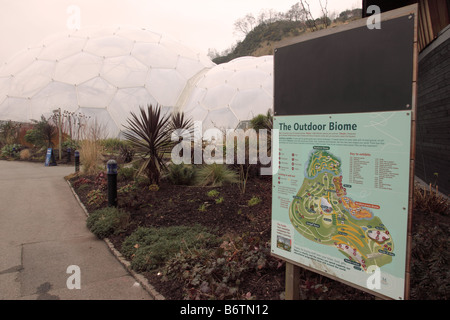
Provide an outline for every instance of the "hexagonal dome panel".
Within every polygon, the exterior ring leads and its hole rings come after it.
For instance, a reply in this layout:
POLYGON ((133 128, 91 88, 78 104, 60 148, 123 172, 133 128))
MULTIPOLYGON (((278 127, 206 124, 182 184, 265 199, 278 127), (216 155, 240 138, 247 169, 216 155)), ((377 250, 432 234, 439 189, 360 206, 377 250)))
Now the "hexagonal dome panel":
POLYGON ((214 66, 213 62, 165 35, 148 30, 129 27, 90 27, 68 33, 61 33, 48 37, 35 46, 20 52, 7 63, 0 67, 0 119, 28 122, 32 119, 39 119, 41 115, 48 116, 57 108, 72 112, 79 112, 96 118, 108 127, 106 131, 112 136, 118 136, 131 112, 149 104, 158 104, 172 109, 190 78, 203 70, 214 66))
POLYGON ((52 114, 53 110, 60 108, 64 111, 80 113, 96 118, 98 123, 102 123, 111 137, 119 136, 131 112, 138 112, 140 107, 150 104, 163 106, 165 113, 175 109, 183 111, 195 121, 202 121, 204 130, 213 126, 223 129, 234 128, 242 121, 248 120, 259 114, 264 114, 273 107, 273 56, 244 57, 216 66, 211 60, 163 34, 148 30, 129 27, 91 27, 68 33, 61 33, 46 38, 37 45, 20 52, 0 68, 0 120, 9 120, 25 122, 52 114))
POLYGON ((188 116, 191 116, 195 120, 202 120, 204 130, 214 126, 218 128, 234 128, 242 121, 249 120, 259 114, 266 114, 269 109, 273 109, 273 56, 264 56, 260 57, 246 57, 238 58, 227 63, 217 65, 201 76, 193 87, 188 98, 182 108, 188 116))

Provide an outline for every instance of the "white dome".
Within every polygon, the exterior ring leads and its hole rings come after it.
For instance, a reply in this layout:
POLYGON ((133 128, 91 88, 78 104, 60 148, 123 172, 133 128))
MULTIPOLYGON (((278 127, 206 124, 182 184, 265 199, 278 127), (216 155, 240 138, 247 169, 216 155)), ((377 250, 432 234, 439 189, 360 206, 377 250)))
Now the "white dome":
POLYGON ((259 114, 266 114, 268 110, 273 108, 273 56, 263 56, 261 57, 244 57, 235 59, 227 63, 221 64, 216 66, 199 76, 183 106, 182 109, 186 114, 194 119, 203 121, 203 129, 214 127, 221 129, 235 128, 241 121, 249 120, 259 114))
POLYGON ((150 104, 163 106, 168 111, 174 109, 183 111, 195 121, 203 121, 203 130, 213 126, 221 129, 235 128, 240 121, 248 120, 273 108, 273 56, 239 58, 227 63, 215 65, 212 61, 164 35, 143 29, 124 27, 101 28, 91 27, 68 33, 54 35, 45 39, 40 43, 19 53, 0 68, 0 120, 28 122, 32 119, 40 119, 41 115, 50 116, 55 109, 79 113, 96 118, 98 123, 107 128, 108 137, 118 136, 131 112, 138 112, 139 107, 150 104))
POLYGON ((98 122, 107 127, 109 136, 117 136, 130 115, 130 111, 138 111, 139 106, 154 105, 158 104, 170 108, 175 106, 189 79, 204 69, 215 65, 212 61, 164 35, 147 30, 127 27, 102 28, 92 27, 68 33, 58 34, 47 38, 37 45, 20 52, 7 63, 0 67, 0 119, 27 122, 33 119, 40 119, 41 115, 49 115, 57 108, 71 112, 79 112, 88 116, 95 116, 98 122))

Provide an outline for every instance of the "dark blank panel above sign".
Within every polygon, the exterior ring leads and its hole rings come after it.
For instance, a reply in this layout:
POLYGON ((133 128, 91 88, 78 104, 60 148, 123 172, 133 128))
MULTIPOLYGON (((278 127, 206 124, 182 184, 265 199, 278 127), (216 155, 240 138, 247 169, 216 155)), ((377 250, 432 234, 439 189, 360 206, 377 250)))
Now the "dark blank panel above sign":
POLYGON ((412 101, 414 25, 414 18, 402 17, 381 22, 381 29, 368 29, 366 25, 279 48, 275 52, 274 108, 276 115, 293 115, 368 112, 407 110, 412 101))

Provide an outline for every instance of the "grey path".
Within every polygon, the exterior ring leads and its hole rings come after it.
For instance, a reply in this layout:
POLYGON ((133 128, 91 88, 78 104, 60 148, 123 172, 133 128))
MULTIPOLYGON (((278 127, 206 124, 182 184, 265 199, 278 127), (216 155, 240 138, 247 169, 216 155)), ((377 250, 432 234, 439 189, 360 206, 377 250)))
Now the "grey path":
POLYGON ((55 299, 68 300, 100 300, 151 299, 150 295, 140 286, 111 252, 105 242, 96 238, 86 227, 86 215, 79 205, 63 177, 73 172, 73 167, 62 166, 46 167, 42 164, 13 161, 0 161, 0 299, 17 300, 55 299), (71 274, 67 273, 67 269, 71 264, 80 267, 80 289, 68 289, 66 283, 71 274))

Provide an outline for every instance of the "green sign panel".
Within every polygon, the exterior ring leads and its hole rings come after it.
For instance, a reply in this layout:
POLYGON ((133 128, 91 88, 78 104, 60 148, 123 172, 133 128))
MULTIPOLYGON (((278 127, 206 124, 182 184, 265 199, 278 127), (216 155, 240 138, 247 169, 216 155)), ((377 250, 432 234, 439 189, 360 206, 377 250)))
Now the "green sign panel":
POLYGON ((278 164, 274 164, 272 212, 272 254, 330 276, 394 299, 404 299, 410 174, 411 126, 411 111, 393 111, 389 112, 288 116, 277 116, 274 120, 274 128, 279 130, 278 164))

